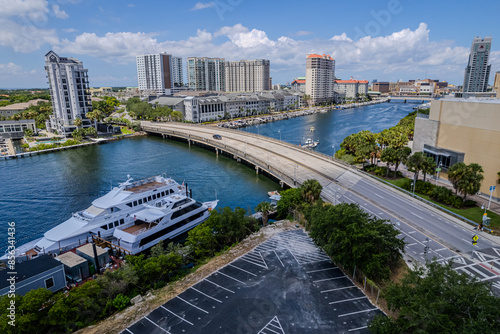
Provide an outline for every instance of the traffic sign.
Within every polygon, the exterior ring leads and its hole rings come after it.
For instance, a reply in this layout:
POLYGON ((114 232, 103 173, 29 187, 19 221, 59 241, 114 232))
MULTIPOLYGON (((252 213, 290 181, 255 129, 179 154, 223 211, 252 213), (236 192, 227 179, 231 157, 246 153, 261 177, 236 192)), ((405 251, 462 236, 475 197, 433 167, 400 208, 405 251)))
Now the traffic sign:
POLYGON ((496 188, 496 186, 490 186, 490 192, 494 191, 496 188))
POLYGON ((436 171, 439 172, 441 171, 441 168, 436 168, 436 171))
POLYGON ((475 234, 472 238, 472 245, 477 245, 478 236, 476 235, 475 234))

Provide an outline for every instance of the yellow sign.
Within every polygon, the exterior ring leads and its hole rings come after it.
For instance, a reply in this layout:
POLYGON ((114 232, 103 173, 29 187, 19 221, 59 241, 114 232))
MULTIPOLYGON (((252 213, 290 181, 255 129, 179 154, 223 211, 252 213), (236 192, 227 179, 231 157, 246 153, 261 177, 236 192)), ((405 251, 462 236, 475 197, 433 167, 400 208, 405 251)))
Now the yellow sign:
POLYGON ((475 234, 472 238, 473 241, 476 242, 477 242, 478 238, 477 234, 476 236, 475 234))

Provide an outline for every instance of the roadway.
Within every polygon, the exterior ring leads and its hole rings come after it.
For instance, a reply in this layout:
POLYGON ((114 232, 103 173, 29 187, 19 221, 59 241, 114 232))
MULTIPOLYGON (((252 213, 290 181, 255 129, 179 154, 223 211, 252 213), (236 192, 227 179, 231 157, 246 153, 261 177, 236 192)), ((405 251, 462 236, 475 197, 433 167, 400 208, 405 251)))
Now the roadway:
POLYGON ((389 220, 401 232, 400 236, 406 240, 406 253, 414 261, 424 264, 426 260, 434 258, 442 262, 453 261, 453 266, 459 270, 493 283, 500 290, 500 245, 499 238, 488 235, 484 232, 479 234, 479 240, 473 251, 471 238, 475 233, 472 227, 432 207, 369 177, 352 167, 334 160, 330 157, 278 140, 245 132, 214 127, 177 123, 158 123, 142 122, 145 131, 181 138, 206 146, 211 146, 219 152, 223 151, 237 160, 244 160, 256 166, 256 170, 263 170, 293 187, 299 185, 308 179, 316 179, 323 187, 322 198, 330 203, 347 202, 355 202, 368 212, 380 218, 389 220), (221 134, 222 140, 213 139, 214 134, 221 134))

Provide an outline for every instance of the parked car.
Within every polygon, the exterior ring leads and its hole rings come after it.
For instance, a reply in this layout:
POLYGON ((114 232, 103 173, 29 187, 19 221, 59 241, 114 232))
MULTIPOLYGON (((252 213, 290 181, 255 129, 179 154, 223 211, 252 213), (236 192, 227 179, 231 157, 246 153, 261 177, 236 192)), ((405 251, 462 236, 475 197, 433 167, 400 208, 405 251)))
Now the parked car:
POLYGON ((214 134, 213 137, 214 139, 221 140, 222 138, 220 135, 216 134, 214 134))

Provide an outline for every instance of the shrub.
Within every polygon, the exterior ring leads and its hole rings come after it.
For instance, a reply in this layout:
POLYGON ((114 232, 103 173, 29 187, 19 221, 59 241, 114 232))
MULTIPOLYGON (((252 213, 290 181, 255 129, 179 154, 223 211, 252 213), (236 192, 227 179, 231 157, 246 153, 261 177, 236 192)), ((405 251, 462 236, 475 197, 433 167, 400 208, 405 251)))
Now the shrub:
POLYGON ((473 200, 466 200, 463 204, 463 206, 468 207, 474 207, 478 204, 473 200))
POLYGON ((376 167, 374 171, 375 175, 380 176, 385 176, 387 173, 387 167, 376 167))
POLYGON ((113 301, 113 307, 119 310, 125 309, 130 303, 130 298, 122 294, 118 294, 113 301))

